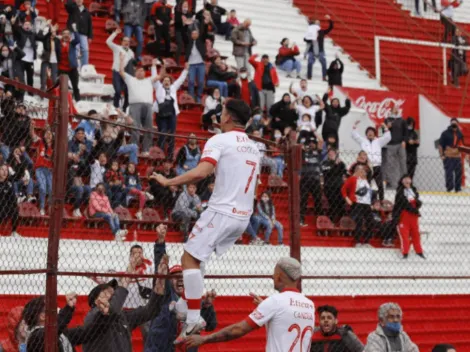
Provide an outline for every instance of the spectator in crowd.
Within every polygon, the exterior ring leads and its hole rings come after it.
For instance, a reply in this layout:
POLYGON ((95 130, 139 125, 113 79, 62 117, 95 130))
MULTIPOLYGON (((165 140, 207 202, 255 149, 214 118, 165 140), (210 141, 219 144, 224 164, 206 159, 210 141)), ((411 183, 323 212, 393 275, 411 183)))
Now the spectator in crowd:
POLYGON ((371 209, 372 199, 372 190, 368 181, 364 166, 358 165, 355 169, 355 173, 347 179, 342 187, 341 192, 346 202, 351 208, 351 216, 356 225, 354 232, 356 247, 363 245, 369 246, 369 242, 372 237, 373 214, 371 209), (367 227, 365 233, 363 227, 367 227))
POLYGON ((126 1, 118 0, 117 3, 117 7, 115 3, 115 9, 119 17, 119 13, 123 14, 124 28, 124 36, 130 39, 135 35, 137 43, 136 54, 137 60, 141 59, 144 38, 143 37, 143 29, 146 15, 144 3, 140 0, 130 0, 126 1))
POLYGON ((196 136, 193 132, 189 136, 188 141, 179 151, 176 157, 176 161, 177 165, 176 172, 177 175, 181 175, 194 168, 198 165, 200 159, 202 154, 201 150, 197 142, 196 136))
POLYGON ((266 144, 260 141, 260 140, 262 136, 260 130, 254 130, 252 133, 253 137, 255 137, 254 142, 256 145, 260 153, 260 166, 263 167, 268 167, 271 175, 276 175, 277 167, 277 165, 273 158, 270 157, 266 155, 267 151, 267 149, 266 144))
POLYGON ((308 56, 310 59, 310 53, 313 53, 313 56, 318 56, 318 41, 317 43, 318 36, 318 32, 321 28, 320 25, 320 21, 316 21, 312 19, 308 19, 308 25, 307 30, 304 36, 304 42, 308 45, 306 46, 306 50, 304 53, 304 60, 308 56))
POLYGON ((35 166, 36 172, 36 178, 38 183, 39 191, 39 199, 40 213, 43 217, 45 214, 45 203, 46 195, 52 196, 52 180, 53 158, 53 136, 51 130, 46 130, 44 134, 43 140, 40 146, 38 156, 36 160, 35 166))
POLYGON ((338 151, 333 148, 329 148, 327 154, 327 159, 322 162, 321 166, 324 179, 324 193, 328 201, 328 215, 333 222, 337 222, 345 213, 345 203, 341 193, 341 191, 346 173, 346 167, 343 161, 339 158, 338 151))
POLYGON ((176 50, 175 55, 176 63, 180 65, 180 61, 181 53, 183 48, 185 49, 184 54, 188 49, 190 38, 190 27, 194 28, 195 22, 194 15, 189 9, 189 5, 188 1, 183 1, 176 5, 174 13, 175 23, 175 30, 176 50))
POLYGON ((225 35, 225 40, 230 40, 231 36, 231 34, 234 28, 239 26, 241 24, 240 23, 237 17, 236 10, 234 9, 232 9, 227 16, 226 20, 226 24, 227 23, 231 25, 229 28, 227 24, 227 26, 228 30, 225 35))
MULTIPOLYGON (((145 307, 152 291, 152 280, 148 278, 132 278, 129 282, 127 289, 128 293, 123 305, 123 309, 128 311, 136 309, 140 307, 145 307)), ((144 257, 144 252, 142 246, 136 244, 131 247, 129 257, 129 263, 127 268, 127 272, 131 272, 138 275, 153 275, 156 271, 153 263, 151 260, 144 257)), ((144 344, 147 337, 150 324, 147 322, 140 326, 144 344)))
POLYGON ((18 204, 13 185, 8 178, 9 173, 8 170, 8 166, 2 165, 0 168, 0 201, 2 202, 2 206, 0 209, 0 223, 4 223, 10 219, 11 219, 12 223, 12 229, 11 236, 16 238, 20 236, 17 231, 19 220, 18 204))
POLYGON ((373 168, 368 158, 368 154, 364 151, 360 151, 357 156, 356 161, 352 163, 349 167, 348 171, 348 175, 351 176, 356 172, 356 167, 359 166, 363 166, 365 170, 368 182, 370 183, 372 181, 373 177, 373 168))
MULTIPOLYGON (((189 64, 186 63, 185 68, 181 73, 177 80, 175 82, 171 76, 167 75, 162 78, 159 77, 154 83, 156 94, 156 100, 154 106, 154 110, 158 113, 157 122, 158 130, 163 133, 174 134, 176 130, 177 118, 180 112, 179 108, 177 95, 178 91, 183 84, 188 74, 189 64)), ((162 149, 169 158, 173 158, 174 146, 174 136, 159 135, 158 146, 162 149), (168 142, 168 151, 165 150, 165 143, 168 142)), ((156 68, 152 68, 152 73, 156 72, 156 68)), ((152 124, 150 121, 150 128, 152 124)))
POLYGON ((123 241, 127 235, 128 231, 120 229, 120 223, 118 215, 114 212, 112 208, 108 197, 106 194, 105 184, 99 182, 96 186, 95 190, 91 193, 88 211, 90 217, 95 218, 100 218, 105 220, 109 225, 113 234, 115 237, 116 241, 123 241))
POLYGON ((451 42, 456 30, 456 26, 453 20, 454 14, 454 9, 460 6, 462 0, 441 0, 441 4, 440 19, 443 25, 444 29, 443 34, 443 38, 442 42, 447 43, 451 42))
POLYGON ((273 104, 269 112, 269 115, 272 116, 272 120, 271 127, 275 130, 280 130, 282 134, 282 132, 288 127, 292 128, 296 128, 298 119, 296 111, 293 107, 293 103, 289 94, 285 93, 280 101, 273 104))
POLYGON ((343 85, 342 80, 342 75, 344 71, 344 64, 339 58, 338 54, 336 54, 336 59, 330 63, 330 65, 327 71, 328 81, 328 85, 332 88, 335 86, 341 86, 343 85))
POLYGON ((441 134, 439 142, 439 150, 440 156, 443 161, 444 165, 447 192, 451 192, 455 189, 455 192, 460 192, 462 188, 462 167, 461 154, 459 148, 463 143, 463 135, 459 127, 459 123, 456 118, 452 118, 451 121, 450 126, 441 134))
POLYGON ((274 103, 275 93, 275 88, 279 86, 279 81, 276 69, 269 61, 269 56, 265 54, 262 57, 260 62, 255 59, 259 56, 257 54, 250 56, 249 62, 255 69, 254 81, 257 87, 259 92, 260 102, 260 107, 263 111, 265 109, 269 113, 271 107, 274 103))
MULTIPOLYGON (((21 147, 23 152, 30 146, 34 135, 34 130, 30 118, 27 114, 26 107, 23 103, 20 103, 15 105, 15 111, 10 114, 5 114, 5 110, 3 110, 5 116, 9 117, 1 119, 2 140, 3 144, 0 147, 0 151, 3 156, 3 160, 8 160, 11 150, 16 147, 21 147)), ((29 159, 28 155, 24 152, 24 156, 29 159)))
MULTIPOLYGON (((85 162, 89 161, 83 155, 85 154, 79 155, 83 152, 83 147, 78 147, 78 151, 74 153, 69 149, 69 159, 68 188, 67 192, 73 195, 74 200, 73 207, 73 216, 79 218, 83 217, 80 208, 82 204, 86 203, 91 193, 91 187, 85 184, 83 179, 85 175, 90 175, 89 165, 85 162)), ((76 136, 84 133, 79 130, 76 136)), ((71 149, 75 151, 76 145, 71 149)))
MULTIPOLYGON (((162 351, 175 351, 174 342, 177 337, 178 328, 181 323, 186 317, 186 312, 185 301, 180 299, 184 294, 184 284, 182 276, 183 269, 180 265, 176 265, 170 268, 169 272, 172 277, 168 280, 167 291, 169 293, 163 305, 160 313, 156 318, 152 320, 148 337, 145 346, 144 352, 162 351)), ((213 303, 216 296, 215 291, 208 291, 201 303, 201 315, 206 323, 205 331, 213 331, 217 326, 217 318, 213 303)), ((157 228, 158 237, 154 244, 155 260, 166 255, 166 245, 165 241, 166 229, 165 225, 161 224, 157 228)), ((197 352, 197 348, 189 348, 186 352, 197 352)))
POLYGON ((275 207, 272 200, 270 192, 263 192, 260 197, 260 200, 257 205, 257 209, 261 226, 262 224, 265 228, 264 239, 264 244, 270 244, 270 239, 273 228, 276 228, 278 235, 277 241, 279 245, 283 245, 283 227, 281 223, 276 219, 276 214, 275 207))
POLYGON ((237 73, 232 71, 227 70, 227 71, 224 70, 225 66, 221 60, 220 56, 215 56, 209 69, 206 86, 210 88, 218 88, 221 94, 224 98, 228 97, 229 91, 229 85, 228 81, 235 79, 237 77, 237 73))
POLYGON ((302 99, 300 104, 296 104, 296 109, 298 114, 298 118, 297 125, 301 124, 304 115, 308 115, 311 117, 316 116, 317 112, 318 112, 323 109, 324 109, 324 104, 322 100, 317 96, 316 97, 319 104, 315 104, 313 100, 309 95, 305 95, 302 99))
POLYGON ((226 9, 218 5, 218 0, 212 0, 205 2, 205 9, 209 11, 211 15, 213 21, 217 29, 217 33, 226 37, 231 33, 232 29, 232 25, 228 22, 222 22, 222 16, 226 15, 227 13, 226 9))
POLYGON ((315 328, 312 338, 312 342, 310 352, 323 352, 327 351, 342 352, 364 352, 364 346, 357 336, 353 332, 351 327, 347 325, 340 327, 338 325, 338 311, 335 306, 325 305, 318 307, 317 311, 320 319, 319 326, 315 328))
POLYGON ((90 155, 92 148, 92 141, 87 140, 84 128, 80 127, 77 127, 74 132, 74 136, 72 140, 69 141, 68 146, 69 170, 72 169, 74 170, 73 175, 78 177, 83 176, 89 176, 89 166, 88 164, 90 155))
POLYGON ((109 167, 104 175, 104 179, 106 183, 107 194, 111 195, 110 196, 111 207, 114 209, 125 204, 125 200, 126 194, 125 190, 124 177, 122 172, 121 172, 119 163, 117 160, 113 160, 109 165, 109 167))
POLYGON ((70 31, 74 32, 74 35, 78 35, 80 46, 81 66, 88 65, 89 61, 89 46, 93 38, 93 30, 92 17, 88 10, 84 5, 84 0, 67 0, 65 7, 69 15, 67 22, 67 27, 70 31))
POLYGON ((459 77, 464 76, 468 74, 468 67, 466 61, 467 51, 461 48, 468 45, 468 41, 462 34, 461 29, 456 29, 455 33, 452 37, 452 44, 456 46, 452 49, 452 53, 451 58, 449 62, 451 69, 452 78, 452 82, 456 88, 460 88, 459 81, 459 77))
POLYGON ((419 351, 418 347, 413 343, 408 335, 403 331, 402 324, 403 315, 400 305, 390 302, 381 305, 378 310, 378 318, 379 322, 376 330, 370 333, 368 337, 364 352, 385 352, 392 351, 415 352, 419 351))
MULTIPOLYGON (((73 351, 74 347, 85 343, 96 338, 107 330, 109 321, 109 306, 105 303, 98 302, 97 315, 85 325, 72 328, 68 328, 68 325, 72 319, 77 301, 77 296, 74 292, 65 296, 66 303, 65 307, 60 310, 57 317, 58 336, 57 340, 58 344, 56 347, 58 351, 73 351)), ((26 350, 29 352, 41 352, 45 350, 45 346, 44 342, 46 337, 45 327, 46 319, 46 311, 45 296, 40 296, 29 301, 25 306, 22 313, 22 317, 26 324, 28 333, 26 350)))
POLYGON ((390 133, 391 131, 391 141, 387 144, 386 167, 387 178, 390 182, 390 187, 397 187, 399 178, 407 172, 406 155, 406 142, 408 139, 408 127, 406 122, 400 115, 398 108, 394 107, 391 112, 391 116, 386 123, 391 122, 390 133))
MULTIPOLYGON (((7 44, 3 44, 0 49, 1 56, 0 57, 0 65, 1 75, 8 78, 14 80, 18 77, 20 80, 25 78, 24 77, 22 59, 25 55, 23 51, 18 47, 11 49, 7 44)), ((15 91, 15 87, 7 85, 5 86, 5 90, 12 93, 15 91)))
POLYGON ((433 352, 456 352, 456 350, 454 346, 450 344, 440 344, 435 346, 434 347, 432 351, 433 352))
POLYGON ((204 82, 206 70, 204 62, 206 54, 206 46, 203 38, 201 34, 198 30, 194 29, 191 32, 191 37, 186 48, 185 59, 189 66, 188 92, 199 104, 201 100, 204 87, 204 82), (196 96, 194 93, 194 88, 197 79, 197 86, 198 90, 196 96))
POLYGON ((361 120, 357 120, 353 126, 352 137, 354 141, 359 144, 360 148, 367 153, 368 159, 373 166, 372 173, 378 189, 379 200, 384 201, 384 188, 382 172, 382 148, 390 142, 391 138, 391 134, 386 125, 385 127, 385 133, 381 137, 377 137, 377 130, 373 127, 368 127, 365 132, 366 138, 360 136, 356 129, 361 120))
MULTIPOLYGON (((419 5, 420 1, 421 0, 415 0, 415 13, 417 16, 421 16, 420 7, 419 5)), ((424 12, 427 12, 428 0, 423 0, 423 8, 424 12)), ((436 0, 432 0, 432 9, 433 11, 437 11, 436 2, 436 0)))
MULTIPOLYGON (((119 153, 121 149, 124 139, 124 130, 120 130, 116 135, 112 126, 105 124, 102 129, 96 131, 95 136, 96 141, 95 145, 92 150, 91 155, 92 158, 96 158, 100 153, 105 153, 109 161, 110 160, 116 158, 119 153)), ((136 144, 131 144, 135 146, 134 151, 135 153, 130 153, 130 159, 136 162, 136 144)))
POLYGON ((213 124, 220 123, 220 118, 222 111, 225 98, 221 97, 220 91, 218 88, 214 88, 211 95, 207 96, 205 100, 203 113, 202 117, 202 121, 204 130, 209 130, 210 132, 214 132, 214 128, 213 124))
POLYGON ((33 202, 37 199, 33 195, 34 188, 34 184, 31 176, 32 166, 29 159, 25 157, 24 153, 22 152, 20 147, 15 147, 10 155, 9 159, 6 161, 9 166, 9 173, 10 177, 9 179, 13 184, 18 203, 21 203, 26 200, 29 202, 33 202))
POLYGON ((127 86, 123 78, 120 74, 120 57, 122 53, 124 56, 124 71, 131 75, 134 70, 134 53, 130 47, 130 38, 124 35, 121 39, 121 45, 118 45, 113 42, 116 37, 121 33, 121 29, 118 26, 106 41, 106 43, 113 53, 112 76, 112 80, 114 91, 113 104, 115 108, 119 108, 121 99, 121 94, 124 93, 124 100, 123 109, 125 112, 129 104, 129 96, 127 86))
POLYGON ((139 174, 136 169, 136 164, 129 162, 126 167, 126 171, 124 174, 124 183, 126 188, 125 190, 128 196, 133 197, 137 197, 139 202, 139 206, 138 210, 135 215, 138 220, 142 220, 143 216, 143 210, 147 199, 150 201, 155 200, 152 194, 143 191, 141 181, 139 174))
POLYGON ((274 130, 274 141, 276 142, 276 146, 271 146, 272 150, 271 155, 273 160, 276 162, 277 166, 277 176, 281 178, 283 178, 284 171, 285 167, 285 162, 284 153, 282 152, 281 145, 286 141, 283 137, 282 132, 278 130, 274 130))
POLYGON ((22 64, 22 73, 20 77, 20 82, 26 82, 29 86, 33 86, 34 70, 34 61, 36 58, 36 34, 33 29, 32 21, 25 21, 21 26, 20 23, 15 16, 11 21, 12 25, 14 38, 17 46, 25 55, 21 58, 22 64), (26 81, 24 79, 26 73, 26 81))
POLYGON ((259 130, 262 136, 264 129, 268 127, 270 123, 270 119, 263 116, 262 113, 261 109, 259 107, 255 107, 251 112, 251 116, 247 123, 245 125, 245 132, 248 133, 253 133, 253 131, 258 130, 259 130))
MULTIPOLYGON (((158 81, 161 77, 156 74, 156 67, 158 60, 154 59, 152 63, 152 77, 146 77, 145 71, 143 67, 138 67, 135 72, 135 77, 128 74, 125 70, 125 62, 126 56, 124 53, 120 53, 120 74, 127 85, 129 94, 129 113, 132 117, 134 121, 134 127, 139 128, 143 128, 149 130, 153 128, 152 121, 153 89, 153 84, 158 81)), ((152 142, 152 135, 149 133, 145 133, 142 145, 143 156, 147 156, 152 142)), ((131 133, 131 144, 139 144, 140 131, 133 130, 131 133)))
POLYGON ((407 173, 413 180, 416 169, 418 162, 418 157, 417 153, 420 145, 420 141, 418 133, 415 129, 415 121, 413 117, 408 117, 406 121, 408 128, 408 138, 406 142, 406 151, 407 169, 407 173))
POLYGON ((322 198, 321 189, 321 161, 320 159, 321 143, 314 137, 304 142, 302 155, 303 161, 301 170, 300 189, 301 196, 300 217, 300 225, 303 227, 307 226, 305 219, 307 208, 308 199, 310 194, 314 197, 314 212, 316 216, 320 216, 323 212, 321 198, 322 198))
POLYGON ((324 160, 327 158, 327 154, 329 149, 334 149, 338 151, 337 147, 336 149, 337 142, 336 137, 333 133, 332 135, 328 135, 327 138, 323 144, 322 153, 322 160, 324 160))
POLYGON ((307 95, 309 95, 308 90, 308 80, 304 79, 300 79, 299 87, 294 87, 294 83, 292 83, 289 87, 289 93, 294 95, 294 96, 298 101, 302 101, 303 98, 307 95))
POLYGON ((325 82, 327 79, 327 67, 325 55, 324 40, 325 36, 329 34, 333 28, 333 22, 329 15, 325 15, 325 19, 329 21, 328 29, 321 29, 319 19, 313 23, 317 28, 318 26, 316 37, 315 39, 305 40, 309 46, 308 53, 308 57, 307 78, 310 80, 313 76, 313 66, 317 57, 320 62, 322 67, 322 77, 325 82))
POLYGON ((76 102, 80 101, 79 80, 78 66, 76 46, 80 43, 79 39, 78 34, 74 33, 72 40, 71 33, 68 29, 64 29, 62 32, 60 55, 58 62, 59 74, 67 74, 69 78, 72 85, 73 92, 73 96, 76 102))
POLYGON ((34 6, 30 0, 24 0, 22 5, 20 7, 18 13, 18 17, 21 23, 24 23, 25 21, 29 21, 34 25, 35 20, 37 16, 37 14, 36 10, 34 6))
MULTIPOLYGON (((164 219, 167 220, 169 210, 173 209, 174 206, 179 195, 178 188, 173 186, 168 188, 160 185, 156 180, 156 173, 154 172, 149 176, 149 180, 150 192, 154 197, 157 203, 163 206, 164 212, 164 219)), ((168 179, 176 177, 176 174, 172 167, 173 167, 172 159, 166 158, 163 162, 163 167, 158 172, 164 176, 168 179)))
POLYGON ((52 82, 54 83, 57 81, 58 73, 58 58, 60 57, 61 45, 60 40, 57 36, 58 24, 52 26, 49 20, 46 27, 41 31, 37 34, 37 40, 43 42, 43 52, 41 58, 41 67, 40 71, 41 85, 41 90, 46 91, 47 81, 48 77, 47 73, 50 69, 52 82))
POLYGON ((164 46, 164 51, 160 53, 167 58, 170 54, 170 46, 171 42, 170 33, 170 27, 174 22, 172 18, 172 6, 167 4, 167 0, 159 0, 154 3, 151 10, 151 17, 154 25, 155 31, 155 38, 156 42, 160 44, 163 38, 164 46))
MULTIPOLYGON (((128 277, 123 277, 120 282, 120 286, 114 288, 108 284, 103 284, 99 285, 92 290, 88 297, 88 302, 91 309, 85 318, 85 326, 95 319, 99 311, 97 305, 102 301, 107 303, 114 319, 110 319, 106 331, 82 346, 84 352, 113 352, 117 351, 126 352, 132 352, 133 350, 131 338, 133 330, 145 323, 150 321, 160 314, 163 305, 166 299, 166 285, 164 279, 156 279, 147 304, 132 310, 126 310, 122 309, 123 305, 129 293, 128 286, 132 279, 128 277)), ((158 266, 157 275, 168 275, 168 257, 164 256, 158 266)), ((127 273, 132 274, 136 273, 132 267, 128 267, 127 273)))
POLYGON ((98 155, 97 160, 90 157, 91 164, 90 167, 90 188, 95 189, 99 184, 104 182, 104 177, 107 170, 106 168, 108 160, 106 153, 103 152, 98 155))
POLYGON ((251 75, 249 64, 249 59, 252 54, 252 47, 258 44, 257 43, 250 29, 251 23, 251 19, 246 19, 243 23, 234 29, 233 30, 231 36, 231 40, 233 43, 233 52, 239 71, 242 67, 246 68, 249 76, 251 75))
POLYGON ((8 334, 5 340, 0 341, 0 351, 5 352, 22 352, 26 351, 26 324, 22 318, 23 306, 18 306, 11 309, 8 313, 6 324, 6 330, 8 334))
MULTIPOLYGON (((121 138, 126 130, 122 127, 106 123, 101 130, 101 136, 105 143, 112 143, 115 145, 110 147, 108 154, 112 152, 112 158, 116 155, 127 155, 131 163, 138 164, 138 158, 139 148, 137 144, 127 143, 125 138, 121 138)), ((108 104, 104 111, 103 119, 108 119, 111 121, 130 126, 134 125, 134 119, 129 115, 125 113, 120 109, 116 109, 112 106, 108 104)), ((96 136, 100 136, 98 132, 96 136)), ((98 144, 102 141, 98 140, 98 144)))
POLYGON ((276 65, 283 71, 287 72, 287 77, 290 78, 293 71, 295 70, 297 74, 297 78, 301 79, 300 75, 301 69, 301 62, 294 57, 297 56, 301 53, 298 47, 294 42, 290 47, 290 43, 288 38, 283 38, 281 42, 281 46, 279 49, 278 54, 276 58, 276 65))
POLYGON ((310 115, 308 114, 304 114, 301 119, 297 121, 297 125, 298 135, 297 139, 298 143, 303 143, 307 140, 312 137, 315 137, 315 133, 316 127, 310 115))
POLYGON ((240 94, 240 99, 246 102, 249 107, 253 108, 259 106, 259 95, 258 90, 254 81, 250 79, 247 69, 248 68, 242 67, 239 71, 237 82, 239 86, 240 94))
POLYGON ((207 208, 209 199, 212 195, 215 185, 215 177, 209 177, 207 180, 207 188, 201 193, 200 197, 202 205, 202 208, 205 210, 207 208))
POLYGON ((191 221, 198 220, 199 215, 202 211, 201 201, 199 197, 196 193, 197 189, 197 184, 188 184, 186 188, 179 196, 172 212, 172 217, 173 221, 180 223, 180 229, 184 236, 184 242, 186 242, 188 238, 190 226, 191 221))
MULTIPOLYGON (((78 124, 77 128, 81 128, 83 129, 85 134, 86 140, 92 143, 94 143, 95 139, 95 134, 97 131, 99 126, 99 122, 94 120, 82 119, 80 123, 78 124)), ((96 110, 93 109, 88 111, 87 116, 94 119, 99 118, 99 115, 96 110)))
POLYGON ((419 197, 419 193, 413 184, 410 175, 405 175, 400 180, 396 193, 393 212, 393 216, 398 224, 398 232, 402 245, 402 249, 403 259, 407 259, 409 254, 410 246, 410 236, 417 255, 424 259, 426 259, 423 253, 420 236, 419 225, 419 218, 420 214, 419 210, 421 207, 422 203, 419 197))
MULTIPOLYGON (((351 102, 348 97, 345 101, 345 106, 341 107, 339 99, 335 98, 331 99, 331 104, 328 104, 328 93, 325 93, 323 97, 324 108, 325 114, 325 118, 323 122, 322 136, 325 141, 327 137, 333 135, 336 137, 336 148, 339 148, 339 130, 342 118, 348 114, 351 108, 351 102)), ((317 117, 322 117, 317 114, 316 117, 316 123, 317 127, 321 124, 321 120, 317 117)))
POLYGON ((212 48, 215 40, 215 35, 217 32, 217 28, 214 23, 210 12, 206 10, 201 10, 199 18, 200 23, 203 29, 201 31, 201 36, 205 43, 209 44, 209 48, 212 48))

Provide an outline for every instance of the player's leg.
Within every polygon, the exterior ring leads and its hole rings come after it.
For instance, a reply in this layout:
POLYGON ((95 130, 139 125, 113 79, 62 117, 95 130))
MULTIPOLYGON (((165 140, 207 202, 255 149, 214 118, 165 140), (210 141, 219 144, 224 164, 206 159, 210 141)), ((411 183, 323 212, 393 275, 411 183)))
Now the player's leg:
POLYGON ((181 261, 183 269, 183 278, 185 290, 185 295, 188 307, 188 313, 186 323, 191 324, 197 323, 200 319, 201 299, 203 295, 204 287, 203 278, 200 266, 201 262, 186 251, 184 251, 181 261))

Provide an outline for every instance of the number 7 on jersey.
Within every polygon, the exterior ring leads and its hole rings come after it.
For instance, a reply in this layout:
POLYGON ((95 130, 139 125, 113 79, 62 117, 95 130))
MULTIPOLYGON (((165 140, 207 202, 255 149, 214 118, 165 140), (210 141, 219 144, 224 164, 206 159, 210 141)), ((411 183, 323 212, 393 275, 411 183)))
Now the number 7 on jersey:
POLYGON ((250 185, 253 180, 254 174, 256 170, 257 163, 249 160, 248 161, 247 159, 246 164, 252 167, 252 170, 247 182, 247 184, 245 190, 245 194, 248 192, 250 185))

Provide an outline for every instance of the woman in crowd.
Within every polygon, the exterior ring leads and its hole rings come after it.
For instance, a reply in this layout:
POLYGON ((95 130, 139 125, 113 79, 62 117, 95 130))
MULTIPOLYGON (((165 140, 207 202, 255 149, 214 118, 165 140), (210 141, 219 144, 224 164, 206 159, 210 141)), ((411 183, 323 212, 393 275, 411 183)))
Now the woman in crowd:
POLYGON ((279 68, 287 73, 287 77, 291 77, 292 72, 295 70, 297 75, 297 79, 300 79, 301 66, 301 62, 294 57, 300 54, 298 46, 294 43, 290 47, 290 43, 288 38, 284 38, 281 42, 281 46, 279 49, 278 54, 276 58, 276 64, 279 68))
MULTIPOLYGON (((20 82, 24 82, 24 79, 22 65, 22 59, 25 55, 23 51, 18 47, 12 50, 8 46, 4 44, 0 49, 0 65, 1 75, 10 79, 14 80, 18 78, 20 82)), ((7 85, 5 90, 13 93, 15 89, 11 86, 7 85)))
POLYGON ((306 114, 310 115, 312 117, 316 116, 317 112, 324 109, 324 104, 322 100, 317 96, 318 105, 314 103, 313 99, 309 96, 307 95, 303 97, 302 102, 301 104, 297 104, 296 108, 298 116, 298 121, 301 121, 303 116, 306 114))
POLYGON ((221 96, 225 98, 229 96, 229 85, 228 81, 236 78, 238 73, 231 71, 225 70, 225 64, 223 64, 222 59, 218 56, 214 58, 212 63, 210 67, 207 79, 206 86, 210 88, 219 88, 221 96))
POLYGON ((373 176, 373 169, 371 164, 365 151, 360 151, 357 156, 356 161, 351 164, 348 170, 348 175, 354 175, 354 174, 356 170, 357 166, 363 166, 365 170, 367 176, 367 180, 371 183, 373 176))
POLYGON ((189 135, 188 142, 180 149, 178 154, 176 158, 177 165, 176 170, 177 175, 181 175, 191 170, 197 166, 201 157, 202 153, 200 148, 197 143, 196 135, 192 133, 189 135))
POLYGON ((28 203, 36 200, 33 194, 34 188, 34 184, 31 175, 30 170, 32 166, 28 160, 23 154, 20 147, 15 147, 8 161, 10 178, 13 182, 14 187, 17 198, 19 203, 27 199, 28 203))
POLYGON ((265 244, 269 244, 271 235, 273 228, 276 228, 278 235, 278 244, 283 246, 283 227, 281 223, 276 219, 276 213, 274 204, 273 204, 271 196, 269 192, 263 192, 260 198, 260 202, 258 202, 257 209, 260 221, 260 225, 262 225, 266 228, 265 233, 265 244))
POLYGON ((401 178, 397 188, 394 205, 393 214, 394 219, 398 222, 398 232, 401 240, 403 259, 407 259, 412 242, 416 253, 421 258, 426 259, 423 253, 420 236, 419 221, 420 214, 419 210, 422 204, 419 194, 415 186, 413 184, 410 175, 406 175, 401 178))
POLYGON ((128 163, 124 177, 125 190, 128 196, 137 197, 139 202, 139 206, 138 210, 135 215, 138 220, 142 220, 142 212, 144 208, 147 199, 151 201, 155 198, 149 193, 142 191, 142 186, 141 182, 140 177, 136 169, 136 165, 132 162, 128 163))
POLYGON ((51 196, 52 192, 52 179, 53 157, 53 136, 51 130, 46 130, 41 144, 39 148, 39 153, 35 163, 36 175, 36 179, 38 183, 39 189, 39 197, 40 213, 43 217, 45 214, 45 205, 46 195, 51 196))
POLYGON ((202 117, 202 121, 204 130, 208 130, 212 132, 214 131, 213 123, 220 123, 220 117, 222 113, 223 104, 225 99, 221 95, 219 88, 214 88, 211 95, 206 97, 204 105, 204 109, 202 117))
POLYGON ((111 198, 111 204, 113 209, 119 206, 123 206, 125 203, 124 177, 120 169, 119 162, 115 160, 111 162, 109 167, 104 176, 104 178, 107 187, 107 191, 111 198))
POLYGON ((332 61, 327 71, 328 79, 328 85, 332 88, 335 86, 342 86, 342 76, 344 69, 344 65, 342 61, 337 56, 336 60, 332 61))

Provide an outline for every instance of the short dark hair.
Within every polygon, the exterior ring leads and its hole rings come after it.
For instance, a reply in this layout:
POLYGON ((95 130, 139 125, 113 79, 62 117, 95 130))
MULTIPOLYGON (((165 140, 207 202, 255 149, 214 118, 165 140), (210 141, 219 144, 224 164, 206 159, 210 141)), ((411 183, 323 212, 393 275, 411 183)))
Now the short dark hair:
POLYGON ((130 254, 132 254, 132 251, 135 249, 139 249, 143 250, 142 246, 135 244, 137 245, 133 245, 130 249, 130 254))
POLYGON ((97 112, 97 111, 93 109, 88 112, 88 116, 90 116, 98 113, 97 112))
POLYGON ((75 133, 80 132, 80 131, 83 132, 86 130, 82 127, 78 127, 75 129, 75 133))
POLYGON ((31 299, 25 306, 22 314, 22 318, 26 324, 29 328, 35 327, 38 323, 39 316, 45 309, 45 296, 39 296, 39 297, 31 299))
POLYGON ((317 312, 318 310, 319 317, 323 312, 331 313, 336 319, 338 315, 338 309, 337 311, 336 307, 328 305, 324 305, 319 307, 318 306, 317 312))
POLYGON ((265 54, 263 54, 262 57, 262 59, 269 59, 269 55, 265 54))
POLYGON ((248 121, 251 116, 251 110, 247 103, 244 101, 240 99, 231 99, 226 102, 225 107, 226 111, 227 111, 234 121, 245 123, 247 121, 248 121))
POLYGON ((439 344, 435 346, 434 346, 432 350, 432 352, 446 352, 451 349, 455 349, 456 348, 452 345, 450 344, 439 344))
POLYGON ((373 131, 376 136, 377 134, 377 130, 373 127, 368 127, 365 132, 366 134, 366 136, 369 131, 373 131))

